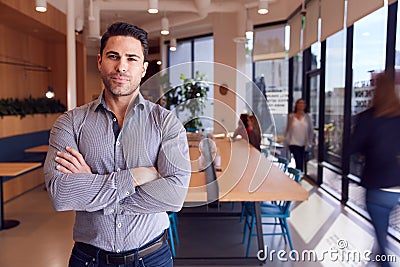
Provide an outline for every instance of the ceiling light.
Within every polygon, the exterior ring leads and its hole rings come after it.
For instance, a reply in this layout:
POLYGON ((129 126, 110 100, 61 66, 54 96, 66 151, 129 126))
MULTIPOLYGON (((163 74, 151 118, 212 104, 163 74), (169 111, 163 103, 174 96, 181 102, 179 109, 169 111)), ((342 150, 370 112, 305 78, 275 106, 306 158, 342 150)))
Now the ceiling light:
POLYGON ((149 7, 148 9, 148 13, 153 14, 159 13, 158 12, 158 0, 148 0, 149 7))
POLYGON ((36 0, 36 5, 35 10, 39 12, 46 12, 47 10, 47 1, 45 0, 36 0))
POLYGON ((258 13, 264 15, 262 14, 267 14, 269 12, 268 7, 268 1, 264 0, 260 0, 258 6, 258 11, 257 11, 258 13))
POLYGON ((170 49, 169 47, 170 51, 176 51, 177 47, 176 49, 177 43, 176 38, 172 38, 170 41, 170 49))
POLYGON ((167 17, 163 17, 161 20, 161 34, 164 35, 168 35, 169 33, 169 22, 167 17))
POLYGON ((160 60, 158 60, 157 63, 157 65, 162 65, 162 61, 160 60))

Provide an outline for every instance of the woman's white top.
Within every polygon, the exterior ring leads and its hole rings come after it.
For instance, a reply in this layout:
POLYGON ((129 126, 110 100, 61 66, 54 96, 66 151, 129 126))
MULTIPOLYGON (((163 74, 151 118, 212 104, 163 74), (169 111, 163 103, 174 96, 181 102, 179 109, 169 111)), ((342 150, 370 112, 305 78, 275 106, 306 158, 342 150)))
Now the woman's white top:
POLYGON ((306 120, 305 121, 305 116, 302 116, 300 120, 296 117, 293 119, 291 132, 292 130, 291 137, 288 145, 305 146, 307 142, 307 138, 308 124, 306 120))

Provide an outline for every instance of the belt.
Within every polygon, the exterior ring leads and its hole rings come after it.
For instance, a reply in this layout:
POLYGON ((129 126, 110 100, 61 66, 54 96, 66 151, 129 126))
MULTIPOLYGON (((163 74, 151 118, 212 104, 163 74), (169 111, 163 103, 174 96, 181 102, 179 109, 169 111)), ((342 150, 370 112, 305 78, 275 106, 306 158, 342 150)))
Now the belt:
POLYGON ((159 238, 146 245, 142 248, 139 248, 138 251, 131 251, 123 253, 111 253, 107 251, 98 248, 92 245, 80 242, 76 242, 75 245, 78 249, 91 256, 95 258, 99 257, 99 260, 106 262, 108 264, 115 264, 113 265, 125 264, 129 262, 135 262, 135 253, 139 259, 156 251, 162 247, 167 241, 166 232, 164 232, 159 238))

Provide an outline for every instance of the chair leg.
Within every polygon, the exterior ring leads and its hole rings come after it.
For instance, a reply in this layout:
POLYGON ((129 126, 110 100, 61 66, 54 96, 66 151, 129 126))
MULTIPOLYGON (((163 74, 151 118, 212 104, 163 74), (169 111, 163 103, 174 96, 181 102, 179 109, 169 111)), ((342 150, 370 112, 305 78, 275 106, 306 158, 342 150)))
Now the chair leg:
POLYGON ((174 237, 172 227, 171 225, 168 229, 168 236, 170 241, 171 253, 174 259, 175 257, 176 259, 176 254, 174 241, 174 237))
POLYGON ((250 228, 250 224, 248 222, 248 215, 244 216, 244 221, 245 219, 244 224, 243 233, 242 244, 244 244, 246 239, 247 228, 250 228))
POLYGON ((289 242, 289 246, 292 251, 294 249, 293 246, 291 237, 290 232, 286 218, 281 219, 283 220, 286 231, 286 234, 289 242))
POLYGON ((179 239, 177 226, 178 224, 178 220, 177 215, 175 212, 172 217, 172 224, 174 236, 176 244, 179 244, 179 239))
POLYGON ((252 236, 253 236, 253 232, 255 224, 255 216, 251 216, 251 224, 248 237, 248 242, 246 250, 246 257, 248 257, 251 244, 252 236))
POLYGON ((284 220, 280 218, 278 218, 280 227, 281 227, 282 235, 284 239, 285 244, 287 244, 287 241, 286 237, 287 229, 286 231, 284 220))
POLYGON ((243 202, 241 202, 242 208, 241 206, 241 210, 240 221, 238 222, 242 222, 242 220, 245 214, 245 203, 243 202))

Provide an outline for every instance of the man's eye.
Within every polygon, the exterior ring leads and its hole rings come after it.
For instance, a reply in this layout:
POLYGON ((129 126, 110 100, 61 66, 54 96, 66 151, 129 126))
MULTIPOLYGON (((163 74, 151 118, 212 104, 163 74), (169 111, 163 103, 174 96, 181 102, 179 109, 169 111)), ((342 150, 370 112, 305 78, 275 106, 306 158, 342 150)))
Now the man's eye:
POLYGON ((132 58, 128 58, 128 61, 137 61, 137 59, 133 57, 132 58))
POLYGON ((113 59, 117 59, 120 58, 116 55, 109 55, 108 58, 113 59))

